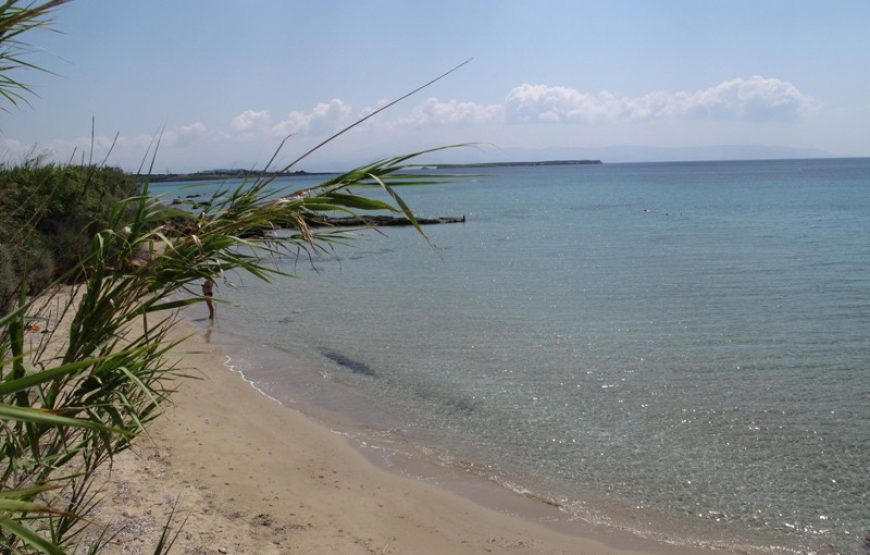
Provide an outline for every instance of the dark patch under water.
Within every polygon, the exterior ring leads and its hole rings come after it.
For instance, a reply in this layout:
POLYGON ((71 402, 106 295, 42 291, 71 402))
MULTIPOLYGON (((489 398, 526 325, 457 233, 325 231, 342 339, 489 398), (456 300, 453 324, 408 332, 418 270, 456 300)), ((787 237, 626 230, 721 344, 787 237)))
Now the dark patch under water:
MULTIPOLYGON (((374 378, 380 377, 377 372, 365 363, 351 358, 337 351, 321 347, 320 351, 322 355, 335 363, 352 371, 353 373, 374 378)), ((476 408, 474 402, 463 398, 452 398, 431 393, 431 392, 417 392, 417 394, 422 400, 447 406, 456 411, 467 414, 472 413, 476 408)))
POLYGON ((377 373, 370 367, 364 363, 350 358, 338 352, 327 349, 320 349, 321 353, 326 357, 339 365, 349 369, 350 370, 355 373, 371 377, 377 377, 377 373))
POLYGON ((423 399, 427 401, 432 401, 434 400, 454 410, 464 414, 469 414, 475 411, 476 407, 474 403, 466 399, 458 398, 439 398, 433 395, 417 394, 423 399))

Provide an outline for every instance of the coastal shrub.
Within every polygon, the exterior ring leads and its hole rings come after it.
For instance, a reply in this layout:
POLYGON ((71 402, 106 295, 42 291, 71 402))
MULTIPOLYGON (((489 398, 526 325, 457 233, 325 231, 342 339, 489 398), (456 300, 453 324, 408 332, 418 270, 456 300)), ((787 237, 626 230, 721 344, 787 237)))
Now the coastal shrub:
POLYGON ((28 293, 36 294, 53 281, 64 275, 68 281, 74 277, 71 272, 88 252, 93 234, 109 225, 113 205, 122 199, 134 195, 139 186, 135 178, 114 167, 39 165, 33 162, 20 165, 0 167, 0 258, 4 263, 4 269, 0 274, 0 308, 8 308, 10 299, 18 288, 23 286, 28 293))

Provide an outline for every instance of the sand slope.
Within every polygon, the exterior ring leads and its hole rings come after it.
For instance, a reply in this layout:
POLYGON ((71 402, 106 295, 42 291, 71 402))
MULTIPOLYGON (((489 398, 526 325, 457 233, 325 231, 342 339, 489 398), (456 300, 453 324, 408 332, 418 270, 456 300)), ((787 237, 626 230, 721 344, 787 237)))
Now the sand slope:
MULTIPOLYGON (((105 525, 119 532, 108 553, 149 553, 172 507, 177 504, 178 521, 187 519, 172 552, 204 554, 230 553, 387 554, 478 554, 482 553, 543 554, 619 554, 638 553, 606 546, 595 540, 560 534, 540 525, 485 508, 430 484, 399 476, 370 463, 340 436, 299 413, 265 398, 224 366, 220 349, 207 345, 201 337, 193 336, 182 348, 200 353, 185 354, 181 366, 198 369, 204 379, 181 382, 172 407, 150 428, 150 437, 141 436, 133 448, 116 458, 96 526, 105 525)), ((644 552, 672 552, 663 546, 651 545, 644 552)))

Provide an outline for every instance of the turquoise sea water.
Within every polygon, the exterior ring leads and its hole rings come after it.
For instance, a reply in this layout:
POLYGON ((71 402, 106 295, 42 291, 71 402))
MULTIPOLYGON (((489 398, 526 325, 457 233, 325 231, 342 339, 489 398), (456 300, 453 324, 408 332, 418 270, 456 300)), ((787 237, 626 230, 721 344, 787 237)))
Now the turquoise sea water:
POLYGON ((220 307, 216 333, 246 375, 279 400, 326 409, 369 440, 381 437, 516 490, 533 493, 562 505, 566 517, 600 522, 671 541, 735 547, 756 552, 868 553, 863 535, 870 530, 870 159, 497 168, 460 178, 457 185, 408 190, 404 198, 423 216, 467 215, 467 223, 428 228, 435 252, 410 229, 389 229, 385 238, 367 231, 350 247, 314 259, 280 260, 301 278, 264 285, 244 276, 227 276, 236 286, 219 285, 218 295, 232 304, 220 307))

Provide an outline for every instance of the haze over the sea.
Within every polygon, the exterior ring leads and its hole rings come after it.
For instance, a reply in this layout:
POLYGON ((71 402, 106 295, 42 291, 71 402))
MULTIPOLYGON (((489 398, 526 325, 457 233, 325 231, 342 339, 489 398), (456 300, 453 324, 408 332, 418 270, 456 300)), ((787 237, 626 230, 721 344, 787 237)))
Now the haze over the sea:
POLYGON ((155 172, 182 172, 226 167, 261 168, 284 136, 292 135, 279 162, 286 162, 346 124, 467 59, 475 59, 459 71, 353 131, 297 168, 310 171, 338 169, 386 155, 437 145, 471 142, 493 145, 455 153, 455 161, 600 158, 606 162, 858 156, 870 155, 870 74, 863 70, 870 47, 870 3, 858 0, 827 2, 790 1, 709 3, 688 1, 603 3, 571 1, 520 1, 356 2, 307 3, 264 0, 253 4, 224 1, 155 0, 147 2, 74 2, 58 10, 54 26, 63 33, 45 33, 31 38, 42 50, 31 60, 55 73, 26 75, 26 80, 39 95, 29 108, 4 115, 0 148, 3 160, 14 162, 36 155, 63 162, 90 150, 92 115, 96 122, 94 159, 101 160, 117 132, 119 136, 109 162, 135 171, 157 131, 164 129, 155 172))

